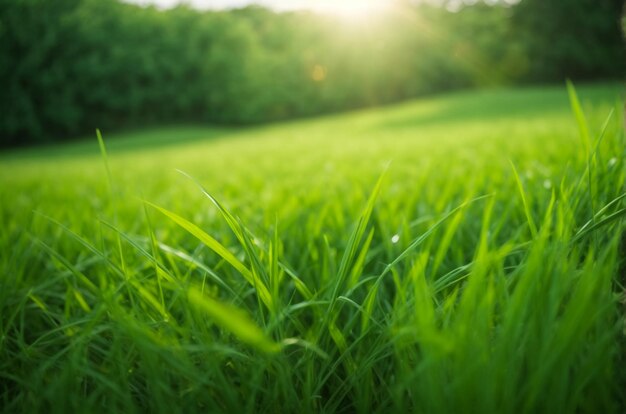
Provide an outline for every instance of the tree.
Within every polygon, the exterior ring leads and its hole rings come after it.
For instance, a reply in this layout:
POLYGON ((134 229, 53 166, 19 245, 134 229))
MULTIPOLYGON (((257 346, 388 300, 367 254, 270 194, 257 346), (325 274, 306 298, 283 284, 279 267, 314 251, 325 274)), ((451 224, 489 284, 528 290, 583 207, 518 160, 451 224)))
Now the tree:
POLYGON ((511 29, 513 35, 518 38, 530 62, 529 69, 526 78, 533 81, 560 81, 567 77, 586 80, 590 79, 623 77, 626 62, 620 27, 620 17, 623 4, 622 0, 522 0, 513 10, 511 29))

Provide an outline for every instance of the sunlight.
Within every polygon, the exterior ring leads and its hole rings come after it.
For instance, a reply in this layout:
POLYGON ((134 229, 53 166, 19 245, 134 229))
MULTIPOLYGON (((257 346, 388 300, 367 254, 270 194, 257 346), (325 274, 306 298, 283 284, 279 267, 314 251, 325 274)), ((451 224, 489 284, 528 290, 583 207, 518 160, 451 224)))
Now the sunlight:
POLYGON ((340 2, 336 1, 322 1, 308 2, 307 7, 308 8, 316 12, 335 15, 343 18, 359 20, 363 18, 369 18, 389 8, 390 1, 386 0, 344 0, 340 2))
POLYGON ((178 4, 184 3, 201 10, 214 9, 227 9, 243 7, 254 4, 272 9, 278 11, 303 10, 310 10, 318 13, 338 16, 344 18, 351 20, 360 20, 365 17, 369 18, 387 9, 394 0, 123 0, 124 2, 136 4, 144 6, 152 5, 164 9, 176 6, 178 4))

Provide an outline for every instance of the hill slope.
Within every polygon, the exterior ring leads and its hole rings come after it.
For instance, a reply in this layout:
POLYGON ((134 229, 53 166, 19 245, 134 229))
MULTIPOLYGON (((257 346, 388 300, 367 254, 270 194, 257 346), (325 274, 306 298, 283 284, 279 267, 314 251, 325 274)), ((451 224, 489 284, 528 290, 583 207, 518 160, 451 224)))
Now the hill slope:
POLYGON ((581 87, 578 92, 587 120, 573 116, 565 87, 460 93, 373 110, 249 129, 169 128, 106 138, 107 158, 93 142, 3 154, 0 163, 0 249, 0 399, 5 410, 216 412, 612 412, 624 408, 623 348, 620 276, 623 272, 624 136, 617 85, 581 87))

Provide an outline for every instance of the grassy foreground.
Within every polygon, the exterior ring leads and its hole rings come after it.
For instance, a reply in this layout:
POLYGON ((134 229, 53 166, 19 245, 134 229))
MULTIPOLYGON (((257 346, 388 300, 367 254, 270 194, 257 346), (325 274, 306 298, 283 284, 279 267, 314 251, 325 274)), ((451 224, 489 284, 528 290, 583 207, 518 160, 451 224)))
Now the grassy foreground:
POLYGON ((623 117, 618 85, 580 87, 571 105, 565 87, 455 94, 382 109, 250 129, 172 128, 104 139, 109 155, 102 157, 96 141, 0 155, 0 406, 4 412, 260 412, 589 413, 623 411, 626 386, 623 307, 625 182, 623 117))

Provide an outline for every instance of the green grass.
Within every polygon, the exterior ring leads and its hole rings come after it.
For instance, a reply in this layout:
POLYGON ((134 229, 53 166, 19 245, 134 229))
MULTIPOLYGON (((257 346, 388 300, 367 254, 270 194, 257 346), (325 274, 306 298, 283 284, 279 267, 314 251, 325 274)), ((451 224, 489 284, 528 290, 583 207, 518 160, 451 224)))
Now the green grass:
POLYGON ((7 412, 305 412, 546 413, 621 412, 625 408, 624 284, 624 137, 620 87, 615 85, 581 86, 570 104, 566 87, 457 93, 374 110, 246 129, 177 127, 104 138, 106 156, 95 141, 5 153, 0 159, 0 407, 7 412))

